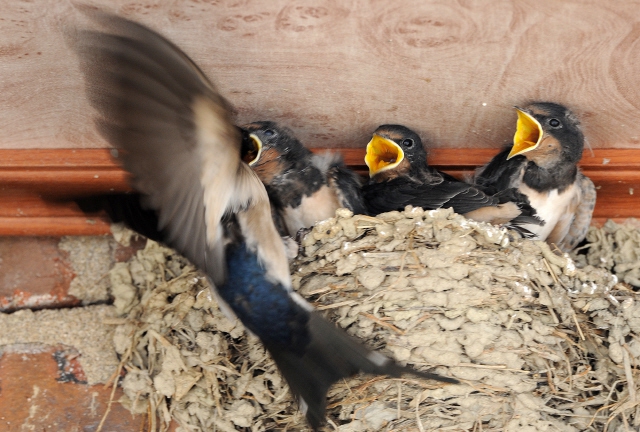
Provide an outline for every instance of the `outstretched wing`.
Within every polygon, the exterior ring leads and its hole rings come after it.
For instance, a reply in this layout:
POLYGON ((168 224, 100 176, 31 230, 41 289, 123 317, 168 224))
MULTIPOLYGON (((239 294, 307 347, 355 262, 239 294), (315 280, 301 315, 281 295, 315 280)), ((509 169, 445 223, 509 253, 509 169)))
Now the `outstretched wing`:
POLYGON ((119 150, 119 158, 126 170, 133 174, 133 187, 146 195, 147 205, 158 212, 159 229, 166 233, 165 241, 207 272, 216 285, 225 280, 225 269, 220 221, 225 213, 247 207, 251 202, 268 200, 263 186, 249 168, 240 161, 241 138, 237 129, 232 125, 227 102, 217 93, 214 86, 188 56, 168 40, 143 26, 123 18, 97 11, 87 13, 104 30, 81 30, 73 43, 79 53, 90 101, 100 114, 97 125, 104 137, 119 150))

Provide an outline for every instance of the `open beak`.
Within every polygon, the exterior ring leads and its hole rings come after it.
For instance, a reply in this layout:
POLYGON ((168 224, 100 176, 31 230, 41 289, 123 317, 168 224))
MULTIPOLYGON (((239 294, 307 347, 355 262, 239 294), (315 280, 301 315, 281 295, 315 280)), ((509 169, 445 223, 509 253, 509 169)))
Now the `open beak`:
POLYGON ((401 147, 393 141, 375 134, 374 134, 371 140, 368 144, 366 148, 365 162, 369 169, 370 178, 372 177, 380 172, 394 168, 400 164, 404 158, 404 153, 401 147))
POLYGON ((544 133, 541 124, 531 115, 516 106, 518 117, 516 131, 514 137, 513 146, 507 158, 507 160, 515 156, 534 150, 538 146, 542 139, 544 133))
POLYGON ((242 160, 250 166, 253 166, 260 158, 263 145, 260 139, 254 134, 249 134, 249 148, 244 151, 242 155, 242 160))

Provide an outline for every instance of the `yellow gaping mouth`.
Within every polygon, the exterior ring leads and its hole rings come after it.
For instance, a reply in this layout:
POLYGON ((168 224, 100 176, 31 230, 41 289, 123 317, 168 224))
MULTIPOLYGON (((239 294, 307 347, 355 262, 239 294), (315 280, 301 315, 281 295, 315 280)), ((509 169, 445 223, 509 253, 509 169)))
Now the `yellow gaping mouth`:
POLYGON ((400 164, 404 158, 404 153, 401 147, 393 141, 375 134, 374 134, 371 140, 368 144, 366 148, 365 162, 369 169, 370 178, 383 171, 394 168, 400 164))
POLYGON ((513 141, 513 146, 507 158, 507 160, 515 156, 534 150, 539 144, 544 133, 541 125, 533 116, 516 107, 518 116, 517 125, 513 141))
POLYGON ((263 146, 261 140, 254 134, 250 134, 249 136, 251 147, 247 149, 243 149, 242 160, 250 166, 254 165, 260 158, 263 146))

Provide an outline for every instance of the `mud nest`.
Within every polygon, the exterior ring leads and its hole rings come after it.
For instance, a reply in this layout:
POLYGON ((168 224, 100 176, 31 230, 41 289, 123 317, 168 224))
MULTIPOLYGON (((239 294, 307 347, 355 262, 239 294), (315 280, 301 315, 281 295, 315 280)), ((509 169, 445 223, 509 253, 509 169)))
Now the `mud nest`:
MULTIPOLYGON (((294 287, 341 327, 370 346, 411 365, 461 379, 460 385, 447 385, 410 378, 394 379, 361 375, 335 385, 329 392, 327 430, 354 431, 399 430, 539 431, 636 430, 640 424, 637 366, 640 361, 640 298, 627 284, 621 283, 595 259, 596 247, 578 260, 554 253, 546 243, 520 239, 503 229, 468 220, 448 210, 427 211, 409 208, 403 212, 389 212, 374 218, 339 210, 334 218, 320 223, 304 238, 298 258, 291 263, 294 287)), ((130 262, 117 264, 110 274, 111 286, 122 321, 116 330, 115 345, 126 373, 121 383, 126 395, 120 401, 134 412, 148 413, 151 430, 165 430, 172 416, 179 424, 179 431, 216 431, 308 430, 305 422, 272 360, 256 338, 246 333, 240 323, 225 318, 210 295, 206 281, 181 256, 150 241, 130 262)))
POLYGON ((640 221, 634 218, 626 219, 625 224, 619 224, 611 220, 607 221, 602 228, 591 227, 587 235, 586 255, 577 257, 580 262, 607 269, 613 272, 624 282, 633 286, 636 290, 640 289, 640 221))

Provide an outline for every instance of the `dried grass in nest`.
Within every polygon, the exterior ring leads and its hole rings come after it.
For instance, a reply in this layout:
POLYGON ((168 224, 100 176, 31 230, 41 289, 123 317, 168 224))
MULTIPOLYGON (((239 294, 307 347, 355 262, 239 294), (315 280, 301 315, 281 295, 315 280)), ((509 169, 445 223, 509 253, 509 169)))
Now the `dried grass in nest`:
POLYGON ((134 413, 149 414, 149 430, 166 430, 172 417, 180 424, 183 431, 212 431, 261 430, 277 427, 293 419, 302 424, 302 417, 297 413, 281 376, 257 338, 246 334, 241 324, 226 318, 212 299, 208 285, 202 276, 181 257, 171 250, 149 240, 146 247, 127 263, 118 263, 110 272, 111 287, 118 312, 125 317, 116 329, 114 340, 116 349, 127 372, 121 383, 125 394, 119 401, 134 413))
MULTIPOLYGON (((506 230, 470 221, 447 210, 426 212, 411 208, 370 218, 339 210, 336 217, 318 224, 303 240, 303 253, 292 264, 294 287, 347 332, 403 362, 459 378, 462 385, 446 385, 414 379, 361 376, 336 384, 329 392, 329 430, 352 431, 393 430, 545 431, 636 430, 640 424, 636 370, 639 359, 640 299, 607 271, 589 266, 577 269, 570 257, 555 255, 545 243, 510 238, 506 230)), ((171 416, 177 420, 182 431, 307 430, 282 378, 256 338, 245 334, 241 325, 224 317, 208 294, 206 284, 183 259, 152 242, 131 261, 112 269, 111 282, 121 312, 127 316, 116 332, 116 346, 128 373, 122 383, 125 393, 122 402, 136 412, 149 412, 151 426, 164 431, 171 416)))

